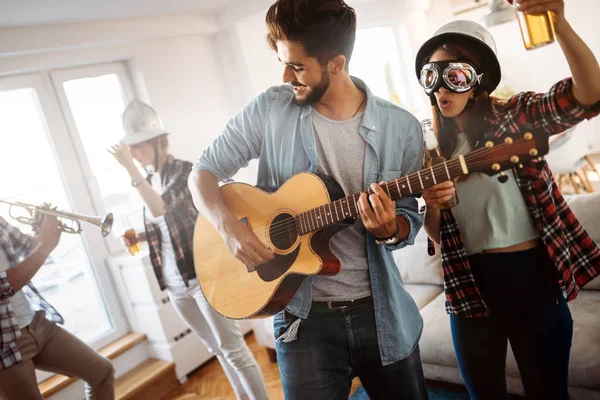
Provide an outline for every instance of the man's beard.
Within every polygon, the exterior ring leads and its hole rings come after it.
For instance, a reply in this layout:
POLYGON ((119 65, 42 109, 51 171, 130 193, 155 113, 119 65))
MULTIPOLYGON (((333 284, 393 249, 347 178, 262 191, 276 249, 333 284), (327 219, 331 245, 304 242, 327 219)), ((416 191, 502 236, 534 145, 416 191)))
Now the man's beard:
MULTIPOLYGON (((303 106, 312 105, 318 102, 323 96, 329 87, 330 85, 330 76, 327 70, 324 67, 322 74, 322 78, 320 82, 316 85, 311 88, 309 93, 304 99, 300 99, 296 96, 294 97, 295 103, 299 106, 303 106)), ((298 82, 293 82, 292 85, 297 86, 302 85, 298 82)))

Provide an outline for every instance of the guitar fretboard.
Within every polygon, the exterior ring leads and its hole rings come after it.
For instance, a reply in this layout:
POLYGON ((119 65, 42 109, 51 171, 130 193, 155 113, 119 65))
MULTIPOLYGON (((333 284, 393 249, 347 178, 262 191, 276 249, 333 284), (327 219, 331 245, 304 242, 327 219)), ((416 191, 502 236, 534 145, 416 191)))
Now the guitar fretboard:
MULTIPOLYGON (((393 180, 381 185, 382 189, 387 192, 388 196, 393 200, 412 195, 437 184, 467 173, 466 165, 463 157, 459 157, 393 180)), ((372 188, 366 191, 357 193, 306 211, 299 214, 295 217, 296 230, 300 235, 319 230, 329 225, 334 224, 349 218, 354 218, 359 214, 358 201, 362 193, 373 194, 372 188)))

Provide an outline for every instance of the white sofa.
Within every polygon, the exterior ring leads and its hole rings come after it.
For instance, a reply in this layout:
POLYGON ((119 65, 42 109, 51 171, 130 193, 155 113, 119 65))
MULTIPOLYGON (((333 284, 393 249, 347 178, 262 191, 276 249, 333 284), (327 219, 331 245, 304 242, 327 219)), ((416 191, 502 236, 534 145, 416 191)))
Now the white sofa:
MULTIPOLYGON (((422 362, 426 378, 435 381, 463 384, 457 364, 452 343, 448 317, 444 309, 443 281, 439 249, 433 257, 428 256, 426 249, 426 235, 422 229, 416 240, 415 245, 395 252, 394 256, 407 289, 412 295, 421 311, 424 321, 424 329, 420 344, 422 362)), ((570 392, 572 400, 600 400, 600 277, 581 290, 577 299, 569 303, 574 322, 574 333, 570 364, 570 392)), ((573 211, 596 243, 600 244, 600 192, 569 197, 567 200, 573 211)), ((264 346, 274 349, 272 318, 252 322, 257 341, 264 346)), ((507 380, 510 393, 523 394, 517 366, 510 350, 507 362, 507 380)))

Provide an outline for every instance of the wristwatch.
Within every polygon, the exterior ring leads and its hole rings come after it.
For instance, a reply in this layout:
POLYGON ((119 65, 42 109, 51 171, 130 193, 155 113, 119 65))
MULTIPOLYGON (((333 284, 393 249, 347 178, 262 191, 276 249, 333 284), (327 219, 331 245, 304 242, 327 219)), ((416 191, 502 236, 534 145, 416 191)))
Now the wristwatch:
POLYGON ((391 245, 395 244, 399 242, 399 238, 398 236, 400 228, 400 224, 396 221, 396 229, 395 233, 391 236, 387 238, 383 238, 381 239, 375 238, 375 240, 376 244, 381 245, 381 244, 386 245, 391 245))
POLYGON ((131 180, 131 186, 135 188, 141 184, 145 179, 143 178, 141 178, 137 180, 131 180))

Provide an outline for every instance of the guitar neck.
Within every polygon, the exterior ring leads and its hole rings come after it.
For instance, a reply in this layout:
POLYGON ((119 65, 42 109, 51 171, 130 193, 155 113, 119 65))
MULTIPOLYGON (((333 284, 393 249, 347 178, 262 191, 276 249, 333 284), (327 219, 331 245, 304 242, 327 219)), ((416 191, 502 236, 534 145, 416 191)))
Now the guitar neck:
MULTIPOLYGON (((381 185, 382 189, 388 193, 389 197, 393 200, 412 195, 437 184, 467 174, 468 170, 463 156, 455 158, 385 183, 381 185)), ((329 225, 337 223, 349 218, 354 218, 359 214, 357 202, 362 193, 373 194, 373 190, 369 189, 300 213, 296 217, 296 226, 300 235, 319 230, 329 225)))

